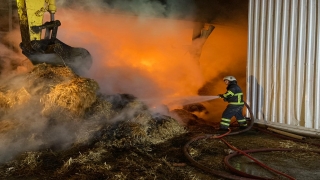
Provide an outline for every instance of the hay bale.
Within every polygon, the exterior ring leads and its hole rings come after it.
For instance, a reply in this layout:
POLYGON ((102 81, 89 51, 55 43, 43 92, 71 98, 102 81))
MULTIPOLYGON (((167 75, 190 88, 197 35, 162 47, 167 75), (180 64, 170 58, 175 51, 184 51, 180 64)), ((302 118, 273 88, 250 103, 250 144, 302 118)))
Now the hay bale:
POLYGON ((122 121, 118 124, 116 129, 115 131, 115 135, 116 137, 125 138, 125 141, 133 143, 133 144, 138 143, 144 143, 149 140, 148 133, 148 131, 150 127, 148 124, 152 119, 152 118, 149 114, 145 113, 141 113, 136 117, 130 120, 122 121))
POLYGON ((19 125, 18 123, 8 120, 1 120, 0 123, 0 134, 3 134, 11 131, 17 128, 19 125))
POLYGON ((107 139, 112 141, 112 145, 119 148, 138 145, 156 144, 161 143, 187 132, 185 128, 181 125, 174 119, 168 116, 157 114, 155 115, 150 112, 142 102, 134 101, 127 104, 127 106, 122 110, 128 110, 126 114, 119 114, 119 118, 120 117, 124 119, 117 119, 117 121, 111 129, 105 131, 109 133, 107 139))
POLYGON ((198 117, 190 112, 184 109, 175 109, 171 111, 170 110, 170 115, 174 118, 179 120, 182 123, 180 124, 187 125, 192 124, 198 121, 198 117))
POLYGON ((9 90, 6 94, 6 96, 8 100, 8 104, 10 108, 12 108, 16 105, 21 105, 27 102, 31 99, 31 96, 29 92, 23 87, 17 90, 9 90))
POLYGON ((80 117, 84 115, 86 109, 90 107, 96 100, 96 92, 99 87, 97 83, 93 80, 85 78, 75 78, 68 82, 56 85, 44 98, 44 105, 43 114, 48 116, 54 115, 57 110, 63 112, 69 112, 75 116, 80 117))
POLYGON ((34 65, 34 69, 30 72, 29 78, 35 77, 36 78, 42 78, 49 79, 57 81, 62 81, 75 78, 78 77, 69 67, 65 66, 54 66, 49 64, 43 63, 35 66, 34 65))
POLYGON ((28 84, 27 84, 26 88, 35 95, 39 95, 42 96, 49 93, 53 87, 57 85, 71 80, 78 77, 71 69, 67 67, 55 66, 50 65, 43 63, 44 64, 39 64, 35 66, 33 70, 28 74, 27 79, 28 84))
POLYGON ((86 119, 79 128, 77 135, 77 139, 76 144, 83 143, 93 140, 90 138, 96 138, 95 135, 98 132, 107 125, 110 125, 110 120, 115 113, 112 108, 112 104, 106 100, 104 96, 98 93, 96 101, 89 107, 85 114, 84 120, 85 119, 86 119))
POLYGON ((42 111, 42 114, 48 117, 51 117, 55 119, 64 118, 64 119, 71 118, 77 118, 81 117, 85 114, 85 110, 90 107, 96 100, 96 92, 99 88, 98 84, 94 80, 80 77, 73 72, 69 67, 61 66, 54 66, 47 64, 43 63, 35 66, 33 70, 29 73, 28 80, 28 88, 33 94, 41 97, 40 100, 43 103, 44 107, 42 111))
POLYGON ((113 104, 108 101, 107 101, 105 96, 101 94, 98 94, 96 98, 96 100, 88 109, 87 113, 87 118, 93 120, 110 119, 115 113, 113 110, 113 104))
POLYGON ((7 113, 9 109, 12 109, 19 105, 21 105, 28 102, 31 98, 31 96, 29 92, 24 88, 23 87, 19 89, 11 89, 1 92, 0 93, 0 116, 7 113))
POLYGON ((6 96, 3 92, 0 92, 0 108, 2 109, 6 109, 10 107, 9 105, 9 101, 6 96))
POLYGON ((166 141, 170 139, 181 135, 187 133, 187 131, 178 121, 173 118, 169 116, 166 116, 162 115, 152 119, 154 120, 149 123, 151 123, 151 127, 149 131, 150 142, 153 144, 158 144, 166 141))

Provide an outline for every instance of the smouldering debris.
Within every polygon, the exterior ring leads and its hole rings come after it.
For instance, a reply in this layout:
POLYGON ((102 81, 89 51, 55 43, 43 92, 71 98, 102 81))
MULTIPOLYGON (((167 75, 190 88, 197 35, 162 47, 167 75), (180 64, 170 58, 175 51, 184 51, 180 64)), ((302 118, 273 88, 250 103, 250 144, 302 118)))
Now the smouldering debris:
MULTIPOLYGON (((14 152, 10 152, 0 147, 0 161, 6 167, 4 172, 0 169, 0 177, 19 177, 21 172, 28 172, 21 176, 41 175, 48 171, 52 171, 52 177, 60 178, 72 176, 76 178, 97 178, 96 174, 106 179, 113 177, 125 178, 129 174, 118 169, 124 166, 135 166, 140 171, 145 171, 141 177, 155 178, 156 171, 172 171, 172 167, 168 161, 153 159, 155 165, 150 172, 147 163, 153 155, 146 153, 152 151, 152 146, 166 142, 187 132, 185 128, 170 116, 155 114, 142 102, 130 94, 105 95, 99 92, 99 86, 94 80, 77 76, 68 67, 57 67, 45 64, 39 64, 29 73, 10 79, 7 84, 2 84, 0 88, 0 105, 7 111, 1 111, 0 128, 0 135, 4 144, 10 149, 14 146, 23 147, 14 152), (121 158, 116 163, 114 159, 117 151, 126 151, 134 156, 130 158, 121 158), (73 175, 76 168, 77 173, 73 175), (4 158, 9 156, 13 158, 4 158), (11 117, 6 119, 3 117, 11 117)), ((180 179, 181 176, 176 173, 172 176, 180 179)))

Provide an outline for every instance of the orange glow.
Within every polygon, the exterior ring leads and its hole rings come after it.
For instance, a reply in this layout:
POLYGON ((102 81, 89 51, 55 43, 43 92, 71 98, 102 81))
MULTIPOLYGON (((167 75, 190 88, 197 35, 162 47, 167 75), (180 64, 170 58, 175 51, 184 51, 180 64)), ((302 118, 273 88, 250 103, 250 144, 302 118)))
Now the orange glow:
MULTIPOLYGON (((192 42, 194 22, 189 21, 144 17, 105 13, 97 13, 72 9, 59 9, 55 17, 60 20, 62 24, 59 28, 57 38, 70 46, 86 48, 91 54, 94 62, 87 77, 94 79, 98 82, 102 93, 109 94, 123 93, 130 94, 144 100, 167 104, 173 100, 197 96, 199 88, 207 87, 204 95, 213 96, 225 92, 225 85, 222 80, 223 76, 232 75, 236 77, 245 94, 246 86, 247 31, 247 27, 214 25, 216 27, 204 44, 199 60, 192 52, 196 48, 199 42, 192 42)), ((218 99, 203 103, 210 113, 200 118, 214 120, 219 120, 226 103, 218 99)), ((5 37, 8 42, 12 42, 17 50, 21 39, 20 31, 18 27, 5 37)), ((29 69, 32 65, 28 65, 26 57, 20 53, 12 53, 12 59, 19 59, 23 68, 17 68, 23 72, 29 69)), ((181 106, 172 104, 172 107, 181 106)))
POLYGON ((152 18, 143 18, 136 16, 131 16, 108 14, 99 14, 84 12, 65 10, 59 10, 59 19, 62 23, 58 34, 58 38, 67 44, 76 47, 81 47, 85 48, 92 54, 94 62, 90 75, 91 77, 99 82, 101 89, 107 93, 130 93, 139 97, 172 96, 177 96, 196 95, 198 90, 203 83, 202 74, 198 63, 198 59, 193 59, 189 51, 192 42, 193 22, 152 18))
MULTIPOLYGON (((242 27, 238 26, 228 26, 216 25, 216 28, 208 39, 207 42, 203 48, 201 60, 200 60, 202 64, 201 67, 206 80, 210 80, 218 76, 219 74, 224 73, 232 75, 239 78, 241 77, 244 78, 245 76, 245 72, 247 53, 247 28, 242 27)), ((222 75, 220 81, 222 78, 226 75, 222 75)), ((224 84, 222 80, 220 84, 224 84)))
MULTIPOLYGON (((208 39, 202 50, 202 55, 200 59, 201 65, 201 70, 206 81, 210 81, 214 80, 209 93, 215 95, 227 92, 226 91, 226 86, 221 78, 228 75, 232 75, 236 77, 239 85, 242 89, 244 94, 244 101, 246 94, 246 83, 247 39, 247 27, 233 26, 228 26, 216 25, 216 28, 208 39)), ((220 122, 221 116, 223 111, 228 104, 221 99, 209 102, 204 104, 204 105, 210 113, 205 115, 202 119, 208 119, 212 122, 220 122)))
MULTIPOLYGON (((67 44, 74 47, 82 47, 86 49, 91 53, 94 63, 90 71, 89 77, 94 79, 99 83, 102 92, 107 94, 122 93, 132 94, 139 98, 148 99, 157 99, 161 101, 169 97, 177 97, 196 96, 199 90, 206 82, 211 81, 216 78, 219 80, 225 75, 233 75, 239 78, 245 78, 246 50, 247 32, 246 28, 238 27, 215 25, 215 29, 211 34, 202 48, 202 53, 200 59, 195 59, 191 51, 197 43, 192 43, 192 39, 194 22, 188 21, 134 16, 124 15, 60 9, 56 16, 62 23, 58 33, 58 38, 67 44)), ((216 95, 225 91, 225 86, 222 81, 217 81, 209 95, 216 95)), ((240 80, 240 84, 244 89, 245 81, 240 80)))

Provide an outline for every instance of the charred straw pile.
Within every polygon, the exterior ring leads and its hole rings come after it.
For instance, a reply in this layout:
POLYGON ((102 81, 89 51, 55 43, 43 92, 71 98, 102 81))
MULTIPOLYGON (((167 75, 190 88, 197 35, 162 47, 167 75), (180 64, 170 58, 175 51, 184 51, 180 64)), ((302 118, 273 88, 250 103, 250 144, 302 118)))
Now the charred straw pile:
MULTIPOLYGON (((177 146, 170 144, 172 139, 177 139, 187 131, 176 120, 169 116, 151 113, 146 105, 139 101, 134 96, 127 94, 105 95, 98 92, 99 86, 94 80, 77 76, 68 67, 55 67, 45 64, 38 64, 30 73, 13 77, 2 83, 0 87, 0 136, 7 148, 0 148, 0 178, 20 178, 37 177, 77 179, 149 179, 158 176, 165 176, 175 178, 185 178, 186 175, 173 171, 172 166, 165 157, 157 157, 151 153, 153 148, 161 146, 177 146), (13 148, 10 144, 18 143, 26 149, 16 150, 8 156, 8 148, 13 148)), ((158 155, 166 151, 162 150, 158 155)))

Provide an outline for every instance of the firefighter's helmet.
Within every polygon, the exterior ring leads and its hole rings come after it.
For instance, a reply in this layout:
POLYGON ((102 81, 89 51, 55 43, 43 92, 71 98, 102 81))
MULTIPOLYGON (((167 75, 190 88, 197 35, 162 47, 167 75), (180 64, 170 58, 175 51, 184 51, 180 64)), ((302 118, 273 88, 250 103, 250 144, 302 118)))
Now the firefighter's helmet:
POLYGON ((236 78, 233 76, 227 76, 223 78, 223 80, 234 81, 236 81, 236 78))

